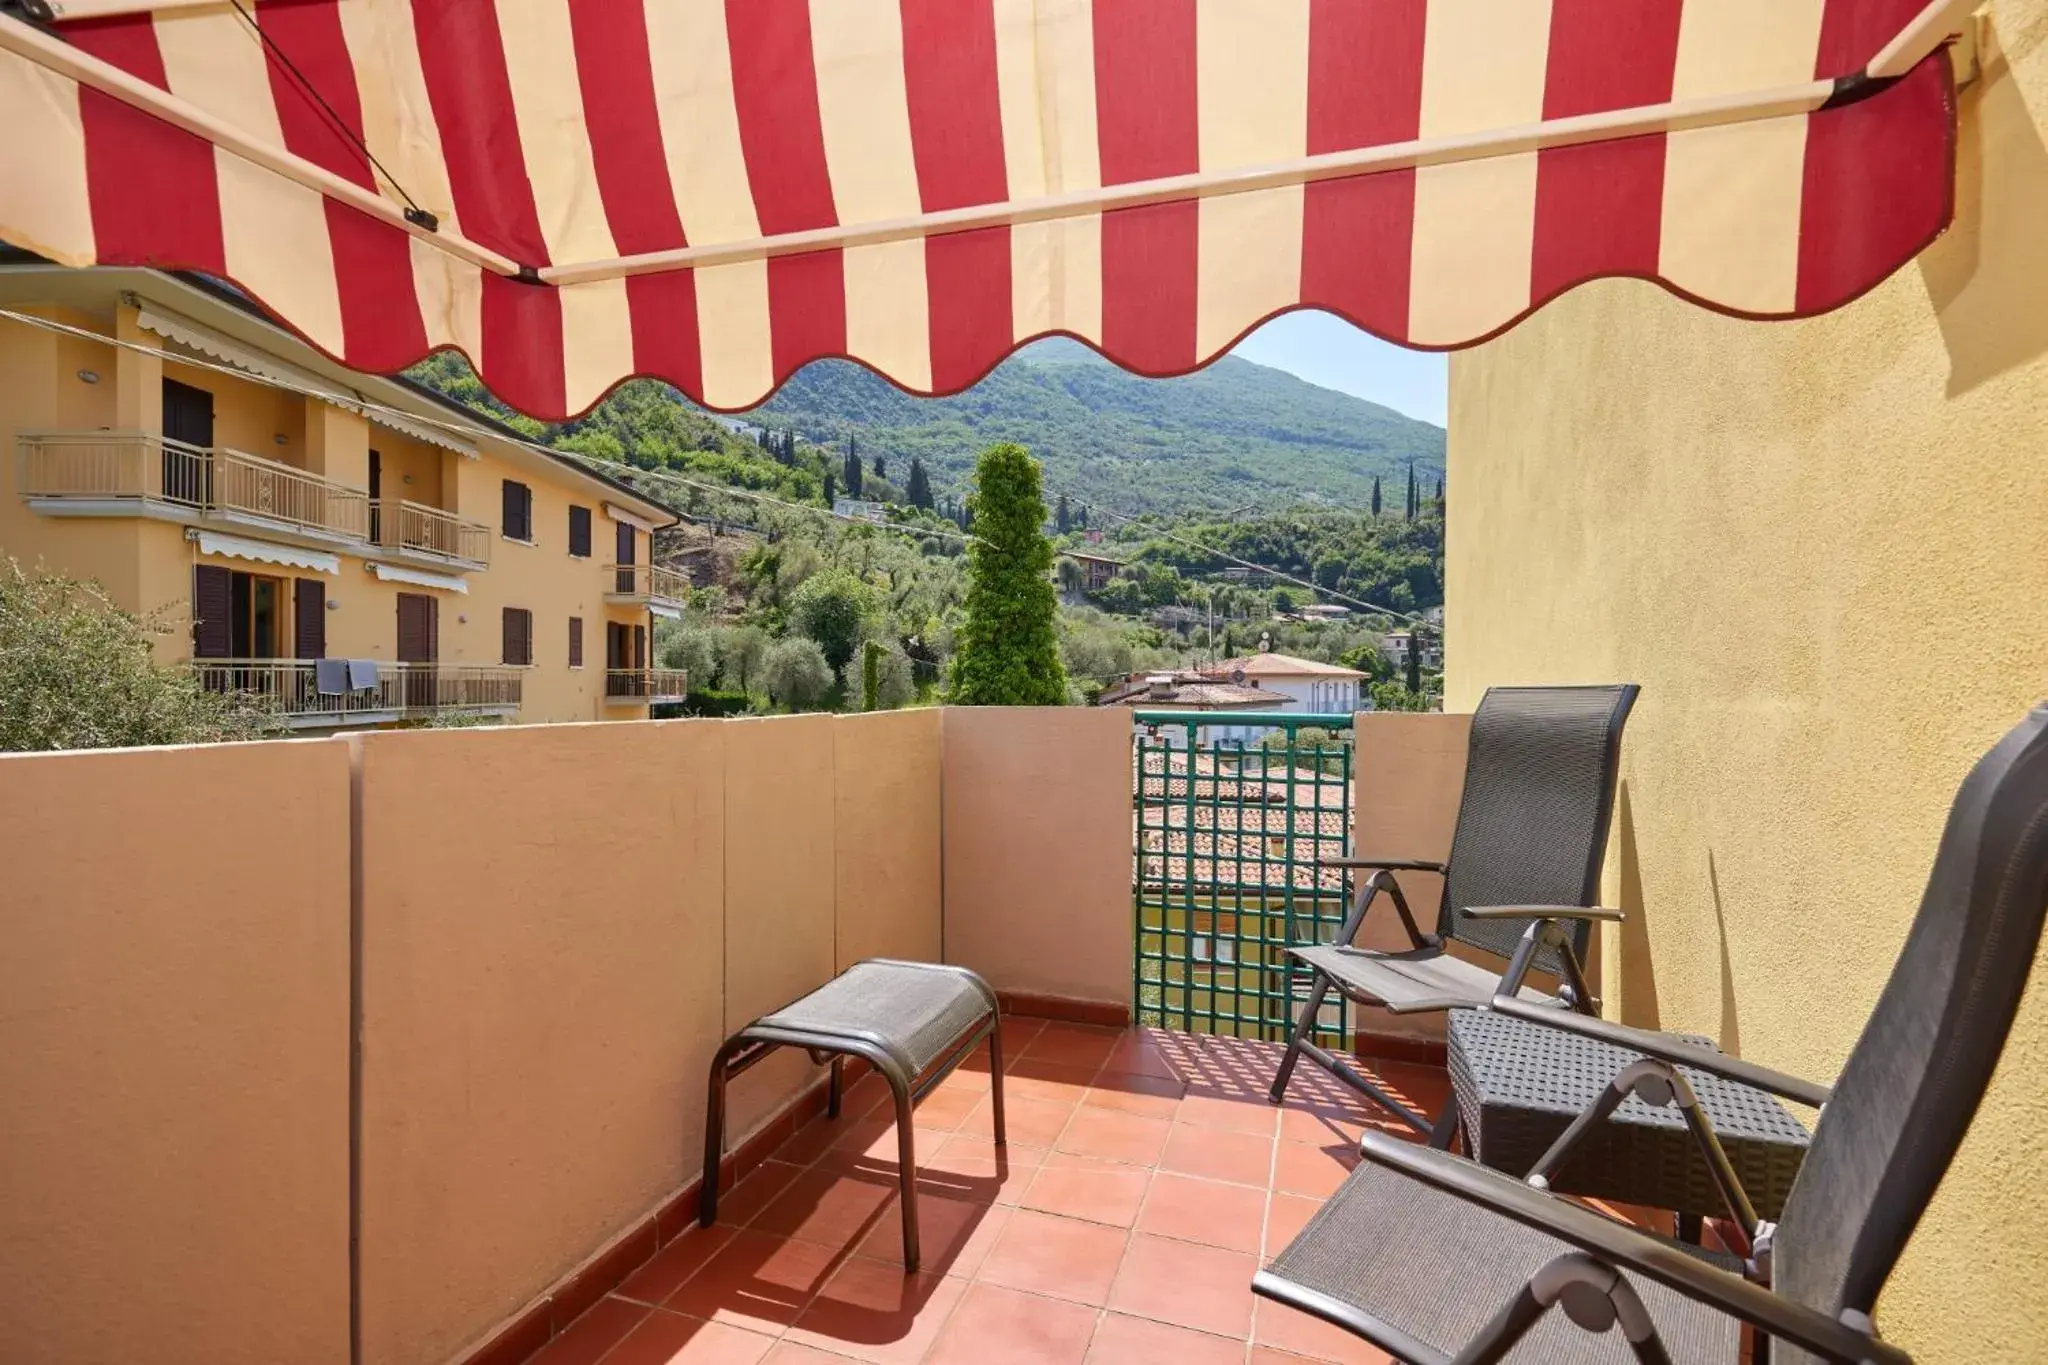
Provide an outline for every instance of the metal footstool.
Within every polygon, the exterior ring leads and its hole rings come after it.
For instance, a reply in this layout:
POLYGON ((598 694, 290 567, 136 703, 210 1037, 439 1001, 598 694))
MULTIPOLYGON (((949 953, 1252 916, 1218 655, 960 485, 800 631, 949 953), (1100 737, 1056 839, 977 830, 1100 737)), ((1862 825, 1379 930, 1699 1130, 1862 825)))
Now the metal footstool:
POLYGON ((719 1168, 723 1157, 727 1083, 781 1047, 803 1047, 819 1065, 831 1058, 828 1116, 836 1118, 841 1110, 844 1058, 853 1055, 867 1060, 888 1082, 895 1100, 905 1266, 914 1272, 920 1263, 912 1105, 967 1058, 985 1036, 989 1041, 994 1142, 1006 1143, 998 1000, 983 978, 965 968, 872 958, 854 965, 817 990, 753 1022, 729 1038, 712 1059, 699 1223, 709 1228, 717 1218, 719 1168))
MULTIPOLYGON (((1448 1067, 1468 1155, 1484 1165, 1523 1178, 1624 1067, 1640 1058, 1633 1052, 1492 1012, 1460 1009, 1449 1012, 1448 1067)), ((1675 1211, 1694 1238, 1697 1218, 1726 1216, 1729 1211, 1702 1150, 1675 1106, 1654 1107, 1632 1094, 1575 1146, 1548 1186, 1559 1192, 1675 1211)), ((1811 1134, 1772 1096, 1682 1066, 1759 1217, 1777 1220, 1806 1153, 1811 1134)), ((1701 1036, 1668 1035, 1712 1049, 1712 1041, 1701 1036)))

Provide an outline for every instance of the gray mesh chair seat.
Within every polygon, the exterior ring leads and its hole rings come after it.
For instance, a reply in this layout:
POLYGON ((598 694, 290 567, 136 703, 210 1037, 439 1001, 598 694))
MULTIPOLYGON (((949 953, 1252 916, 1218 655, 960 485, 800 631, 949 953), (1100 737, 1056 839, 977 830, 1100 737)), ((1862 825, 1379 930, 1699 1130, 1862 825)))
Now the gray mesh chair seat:
POLYGON ((724 1142, 727 1083, 783 1046, 805 1049, 816 1063, 830 1059, 828 1116, 836 1119, 841 1111, 846 1056, 864 1058, 888 1084, 894 1099, 899 1158, 898 1175, 906 1269, 916 1271, 920 1261, 913 1104, 968 1057, 985 1037, 989 1046, 993 1137, 998 1146, 1006 1143, 999 1003, 994 991, 978 974, 958 966, 873 959, 855 964, 809 994, 752 1022, 729 1037, 711 1061, 699 1219, 706 1228, 716 1223, 724 1142))
MULTIPOLYGON (((1312 973, 1301 1011, 1271 1088, 1272 1102, 1281 1103, 1295 1067, 1304 1055, 1419 1131, 1432 1124, 1315 1040, 1330 992, 1398 1013, 1480 1005, 1502 990, 1540 1001, 1553 998, 1522 986, 1530 969, 1556 973, 1565 983, 1556 1000, 1589 1011, 1594 1003, 1580 967, 1593 920, 1619 918, 1618 912, 1593 909, 1612 811, 1622 731, 1639 690, 1634 684, 1566 687, 1500 687, 1488 689, 1472 719, 1464 784, 1449 858, 1442 864, 1407 858, 1348 857, 1323 863, 1361 873, 1351 910, 1332 943, 1289 946, 1289 955, 1312 973), (1405 950, 1387 952, 1353 946, 1369 912, 1384 893, 1411 941, 1405 950), (1444 885, 1433 932, 1417 925, 1399 876, 1419 872, 1441 872, 1444 885), (1453 941, 1507 959, 1503 968, 1488 969, 1450 954, 1453 941)), ((1447 1145, 1451 1126, 1439 1123, 1433 1137, 1447 1145)))
MULTIPOLYGON (((1407 1361, 1449 1361, 1545 1266, 1573 1248, 1544 1231, 1506 1222, 1487 1210, 1369 1163, 1354 1172, 1256 1282, 1260 1293, 1299 1306, 1304 1292, 1326 1301, 1317 1316, 1352 1315, 1351 1327, 1367 1340, 1407 1361)), ((1740 1321, 1637 1275, 1630 1281, 1652 1316, 1672 1362, 1732 1365, 1739 1359, 1740 1321)), ((1618 1327, 1589 1334, 1558 1313, 1545 1317, 1501 1359, 1521 1365, 1634 1365, 1638 1358, 1618 1327)), ((1725 1271, 1740 1272, 1740 1260, 1658 1237, 1666 1247, 1725 1271)), ((1518 1182, 1487 1172, 1511 1187, 1518 1182)))
POLYGON ((980 979, 964 969, 881 960, 859 962, 807 996, 758 1020, 750 1029, 807 1031, 864 1039, 886 1052, 908 1076, 919 1076, 995 1010, 993 997, 980 979))
MULTIPOLYGON (((1654 1079, 1653 1101, 1679 1105, 1736 1206, 1748 1203, 1688 1077, 1717 1079, 1821 1109, 1810 1144, 1775 1225, 1742 1206, 1731 1210, 1729 1241, 1750 1248, 1736 1264, 1603 1217, 1550 1191, 1543 1182, 1620 1108, 1623 1086, 1610 1082, 1524 1180, 1370 1129, 1361 1140, 1362 1166, 1252 1285, 1254 1292, 1350 1330, 1406 1362, 1593 1361, 1706 1361, 1737 1365, 1739 1321, 1767 1339, 1772 1365, 1910 1365, 1911 1356, 1880 1338, 1871 1314, 1970 1127, 2020 1008, 2048 916, 2048 706, 2039 706, 1978 761, 1956 796, 1917 914, 1866 1025, 1832 1089, 1672 1037, 1503 997, 1490 1007, 1514 1020, 1641 1054, 1623 1074, 1654 1079)), ((2028 1217, 2023 1200, 1989 1216, 2014 1221, 2028 1217)))
MULTIPOLYGON (((1368 998, 1399 1012, 1449 1009, 1491 996, 1500 986, 1500 973, 1436 950, 1423 949, 1404 953, 1372 953, 1335 945, 1288 948, 1288 955, 1328 977, 1353 998, 1368 998)), ((1549 1003, 1553 997, 1526 986, 1519 994, 1535 1003, 1549 1003)))

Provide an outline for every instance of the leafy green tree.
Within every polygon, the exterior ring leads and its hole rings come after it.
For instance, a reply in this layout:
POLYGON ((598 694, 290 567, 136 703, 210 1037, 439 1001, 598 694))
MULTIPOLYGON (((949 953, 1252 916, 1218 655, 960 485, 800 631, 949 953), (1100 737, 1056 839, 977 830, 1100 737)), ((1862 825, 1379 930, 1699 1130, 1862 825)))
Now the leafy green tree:
POLYGON ((767 651, 761 666, 762 681, 772 701, 794 710, 813 709, 821 703, 832 689, 836 677, 816 642, 806 637, 790 636, 778 641, 767 651))
POLYGON ((694 691, 707 691, 715 686, 719 673, 720 659, 719 642, 711 631, 692 626, 687 626, 662 633, 657 645, 657 657, 661 667, 686 671, 689 688, 694 691))
POLYGON ((741 625, 721 630, 718 636, 719 675, 727 687, 744 693, 756 690, 760 685, 761 666, 771 643, 769 636, 757 625, 741 625))
POLYGON ((1071 600, 1080 598, 1085 590, 1086 574, 1079 561, 1067 556, 1061 556, 1058 561, 1056 571, 1057 579, 1061 593, 1071 600))
POLYGON ((1055 627, 1056 601, 1050 574, 1054 553, 1042 530, 1046 518, 1039 467, 1021 446, 1006 443, 990 447, 979 456, 971 505, 976 539, 968 548, 968 580, 963 619, 956 636, 949 691, 950 701, 960 705, 1063 705, 1068 696, 1055 627))
POLYGON ((1392 667, 1377 643, 1368 638, 1339 655, 1335 662, 1341 666, 1353 669, 1366 674, 1369 682, 1384 681, 1392 677, 1392 667))
POLYGON ((930 509, 934 506, 929 477, 921 458, 913 457, 907 481, 906 498, 912 507, 930 509))
POLYGON ((881 642, 874 640, 865 641, 862 650, 861 711, 870 712, 878 709, 881 658, 885 651, 881 642))
POLYGON ((38 571, 31 574, 8 559, 0 570, 0 751, 34 751, 233 741, 265 737, 278 728, 274 710, 265 700, 242 693, 207 691, 189 669, 157 665, 152 656, 153 641, 176 633, 165 617, 140 618, 118 608, 97 585, 38 571))
POLYGON ((885 646, 878 659, 876 701, 879 709, 898 709, 915 699, 916 691, 913 662, 902 649, 892 646, 885 646))
POLYGON ((877 455, 872 462, 872 468, 874 475, 878 478, 887 478, 885 457, 877 455))
POLYGON ((818 572, 805 579, 789 600, 788 623, 798 633, 818 643, 834 673, 845 668, 867 633, 870 617, 876 606, 873 590, 848 570, 835 568, 818 572))
POLYGON ((1422 712, 1430 709, 1428 698, 1419 691, 1412 691, 1400 682, 1387 681, 1375 684, 1369 689, 1375 708, 1382 711, 1422 712))

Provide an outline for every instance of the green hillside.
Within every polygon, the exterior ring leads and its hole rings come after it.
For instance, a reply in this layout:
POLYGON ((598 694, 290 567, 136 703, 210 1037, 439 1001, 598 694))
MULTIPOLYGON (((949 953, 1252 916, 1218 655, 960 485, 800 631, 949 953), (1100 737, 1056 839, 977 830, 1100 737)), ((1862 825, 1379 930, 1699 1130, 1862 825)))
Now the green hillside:
POLYGON ((882 455, 895 467, 921 456, 940 491, 959 491, 978 451, 995 441, 1019 441, 1045 465, 1048 491, 1129 511, 1190 511, 1309 505, 1366 506, 1375 474, 1401 488, 1411 459, 1427 487, 1443 474, 1445 431, 1387 409, 1231 356, 1194 375, 1168 380, 1147 380, 1119 369, 1076 341, 1052 339, 1025 349, 964 394, 939 400, 914 398, 852 361, 817 362, 803 370, 747 421, 794 428, 807 440, 841 446, 850 431, 864 457, 882 455))

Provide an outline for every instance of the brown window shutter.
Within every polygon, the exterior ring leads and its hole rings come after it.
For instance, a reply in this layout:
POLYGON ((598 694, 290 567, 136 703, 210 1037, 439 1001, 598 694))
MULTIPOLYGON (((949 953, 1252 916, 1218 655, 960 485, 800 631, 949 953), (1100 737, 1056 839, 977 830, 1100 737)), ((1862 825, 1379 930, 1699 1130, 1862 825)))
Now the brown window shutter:
POLYGON ((294 580, 294 633, 297 658, 305 659, 321 659, 325 657, 325 586, 323 580, 298 578, 294 580))
POLYGON ((503 480, 502 530, 505 535, 514 539, 528 541, 532 540, 531 513, 532 502, 530 487, 518 481, 503 480))
POLYGON ((568 657, 569 666, 573 668, 582 667, 584 662, 583 651, 583 620, 579 617, 570 617, 569 622, 569 634, 568 657))
POLYGON ((630 565, 635 563, 635 530, 631 525, 623 522, 617 524, 617 563, 621 565, 630 565))
POLYGON ((644 627, 636 625, 632 628, 633 634, 633 665, 635 669, 643 669, 647 668, 646 645, 646 633, 644 627))
POLYGON ((504 664, 515 664, 519 662, 517 651, 517 609, 507 607, 502 610, 502 636, 501 659, 504 664))
POLYGON ((195 658, 228 658, 232 651, 232 572, 226 569, 210 566, 194 566, 193 613, 193 641, 195 658))
POLYGON ((592 550, 592 529, 591 508, 572 505, 569 509, 569 554, 574 557, 590 557, 592 550))

